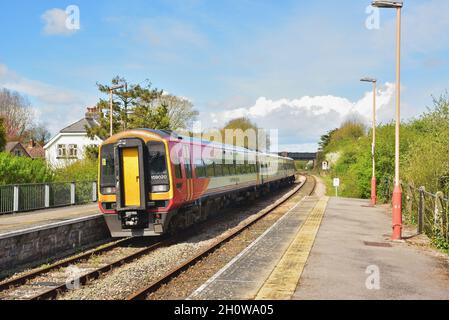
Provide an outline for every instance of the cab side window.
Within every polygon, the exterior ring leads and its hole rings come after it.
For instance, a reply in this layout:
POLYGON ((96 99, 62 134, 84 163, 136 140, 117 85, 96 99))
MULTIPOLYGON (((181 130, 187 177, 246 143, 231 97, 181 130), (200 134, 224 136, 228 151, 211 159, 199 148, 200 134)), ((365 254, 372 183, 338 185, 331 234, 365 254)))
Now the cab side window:
POLYGON ((187 179, 192 179, 193 175, 191 161, 190 154, 190 150, 188 146, 184 146, 183 154, 184 158, 184 165, 187 179))
POLYGON ((199 178, 204 178, 207 176, 206 173, 206 166, 203 160, 201 159, 196 159, 195 162, 195 167, 196 177, 199 178))

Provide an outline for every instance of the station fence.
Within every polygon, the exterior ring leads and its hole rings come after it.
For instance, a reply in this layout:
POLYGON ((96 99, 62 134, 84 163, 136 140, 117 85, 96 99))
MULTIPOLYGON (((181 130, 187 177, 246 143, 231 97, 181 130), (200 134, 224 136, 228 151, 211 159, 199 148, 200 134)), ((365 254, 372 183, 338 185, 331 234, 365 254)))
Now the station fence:
POLYGON ((52 208, 75 205, 84 204, 97 201, 97 181, 82 181, 80 182, 60 182, 33 184, 24 184, 0 186, 0 215, 14 213, 24 212, 48 208, 52 208))
MULTIPOLYGON (((449 197, 440 191, 433 193, 426 191, 425 187, 416 187, 412 184, 401 182, 402 192, 403 216, 406 222, 417 225, 418 233, 420 234, 424 233, 431 238, 443 241, 449 245, 449 197)), ((387 202, 391 201, 394 184, 391 179, 386 179, 383 191, 383 197, 387 202)))

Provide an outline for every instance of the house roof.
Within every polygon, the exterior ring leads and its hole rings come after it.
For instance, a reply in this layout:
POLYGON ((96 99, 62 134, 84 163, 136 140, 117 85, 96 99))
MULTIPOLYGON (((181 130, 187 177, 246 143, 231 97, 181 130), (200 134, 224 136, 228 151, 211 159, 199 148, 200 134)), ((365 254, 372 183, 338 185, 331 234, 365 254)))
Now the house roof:
POLYGON ((5 151, 9 153, 21 142, 16 141, 14 142, 7 142, 7 143, 5 147, 5 151))
POLYGON ((91 128, 97 125, 95 121, 91 118, 84 118, 76 122, 61 130, 60 133, 86 133, 86 126, 90 128, 91 128))
POLYGON ((45 158, 45 151, 44 149, 41 145, 37 144, 33 147, 27 147, 26 149, 28 153, 33 159, 38 158, 45 158))
POLYGON ((5 151, 8 153, 10 153, 17 147, 18 147, 23 150, 25 154, 31 157, 28 150, 18 141, 14 141, 12 142, 8 142, 5 147, 5 151))

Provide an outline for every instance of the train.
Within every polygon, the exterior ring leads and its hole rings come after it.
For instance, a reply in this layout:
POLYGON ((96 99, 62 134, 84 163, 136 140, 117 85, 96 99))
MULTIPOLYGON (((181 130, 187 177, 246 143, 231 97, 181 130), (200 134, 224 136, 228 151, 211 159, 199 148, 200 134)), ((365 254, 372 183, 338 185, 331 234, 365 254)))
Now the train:
POLYGON ((180 135, 171 131, 148 129, 136 129, 122 132, 112 136, 101 144, 99 151, 98 203, 112 237, 152 237, 170 234, 206 220, 224 208, 240 203, 252 201, 282 186, 294 183, 296 171, 293 159, 239 147, 180 135))

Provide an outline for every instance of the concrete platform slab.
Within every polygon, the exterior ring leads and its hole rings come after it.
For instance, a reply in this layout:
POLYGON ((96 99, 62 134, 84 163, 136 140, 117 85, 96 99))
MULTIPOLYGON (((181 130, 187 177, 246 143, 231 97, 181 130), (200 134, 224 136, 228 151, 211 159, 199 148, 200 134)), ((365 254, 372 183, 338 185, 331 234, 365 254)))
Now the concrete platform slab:
POLYGON ((410 244, 391 242, 387 235, 391 234, 391 219, 388 212, 382 207, 373 208, 367 207, 369 201, 352 199, 332 198, 329 202, 321 227, 296 291, 292 298, 305 300, 316 299, 384 299, 388 300, 397 299, 449 299, 449 275, 446 259, 440 258, 410 244))
POLYGON ((27 267, 33 267, 45 263, 50 259, 74 253, 80 248, 90 246, 108 239, 110 235, 103 217, 99 212, 97 204, 68 207, 11 215, 0 216, 0 277, 4 276, 27 267))
POLYGON ((189 298, 193 300, 209 300, 213 299, 222 300, 235 299, 239 300, 248 299, 254 299, 261 287, 269 276, 289 246, 299 229, 310 212, 315 206, 318 200, 318 197, 307 197, 296 204, 289 212, 248 247, 218 272, 202 286, 195 291, 189 298))
POLYGON ((25 213, 2 215, 0 217, 0 235, 14 231, 22 230, 37 227, 84 217, 94 216, 100 213, 97 203, 90 204, 42 210, 25 213))

